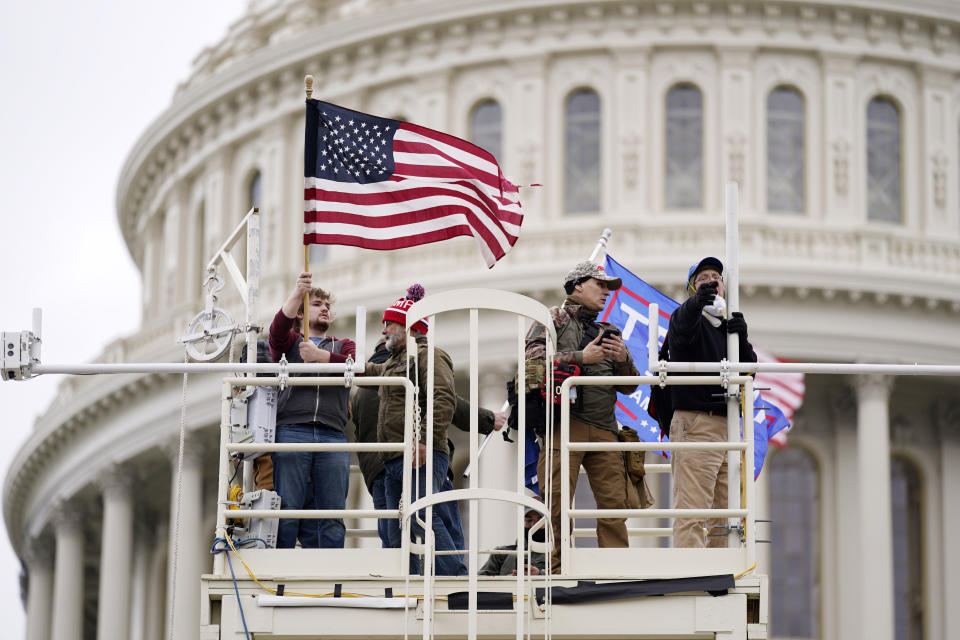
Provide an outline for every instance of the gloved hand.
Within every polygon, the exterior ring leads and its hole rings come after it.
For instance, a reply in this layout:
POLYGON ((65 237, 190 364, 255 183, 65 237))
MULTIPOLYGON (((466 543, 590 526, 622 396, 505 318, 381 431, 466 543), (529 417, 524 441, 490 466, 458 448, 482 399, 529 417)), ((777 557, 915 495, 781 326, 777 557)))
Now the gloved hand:
POLYGON ((727 333, 737 333, 742 341, 747 341, 747 324, 742 313, 740 312, 733 312, 731 317, 727 321, 727 333))
POLYGON ((718 283, 715 281, 702 283, 695 294, 696 303, 701 309, 712 304, 717 293, 718 289, 718 283))

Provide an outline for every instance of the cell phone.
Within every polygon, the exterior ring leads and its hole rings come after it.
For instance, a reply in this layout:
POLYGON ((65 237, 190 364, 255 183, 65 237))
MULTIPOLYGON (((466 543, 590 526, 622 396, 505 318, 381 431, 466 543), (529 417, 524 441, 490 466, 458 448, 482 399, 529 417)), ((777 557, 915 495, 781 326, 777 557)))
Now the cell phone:
POLYGON ((608 339, 614 336, 620 336, 620 332, 617 330, 607 328, 609 329, 605 329, 601 335, 601 342, 606 339, 608 339))

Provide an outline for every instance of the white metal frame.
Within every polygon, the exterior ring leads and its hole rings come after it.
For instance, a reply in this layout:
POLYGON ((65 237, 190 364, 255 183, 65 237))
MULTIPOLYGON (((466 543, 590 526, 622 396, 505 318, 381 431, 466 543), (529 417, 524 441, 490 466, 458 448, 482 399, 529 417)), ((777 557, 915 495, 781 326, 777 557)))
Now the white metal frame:
MULTIPOLYGON (((479 484, 478 445, 479 371, 479 309, 517 314, 517 375, 518 397, 522 397, 525 374, 526 323, 530 320, 539 323, 546 328, 546 362, 552 362, 556 347, 556 333, 549 309, 537 301, 513 292, 485 289, 462 289, 425 297, 408 309, 406 320, 408 328, 425 318, 431 328, 427 335, 427 343, 426 478, 432 478, 433 450, 433 397, 436 315, 450 311, 469 310, 470 441, 470 488, 433 496, 431 482, 427 482, 425 495, 405 509, 404 517, 415 517, 418 510, 426 507, 426 521, 423 525, 426 536, 424 571, 424 637, 432 637, 434 592, 433 569, 435 551, 431 539, 432 505, 444 501, 462 499, 470 500, 472 505, 479 500, 499 500, 517 504, 517 541, 524 539, 523 519, 525 511, 533 509, 539 512, 544 523, 550 522, 549 507, 524 495, 524 441, 526 434, 525 403, 518 401, 517 489, 515 493, 481 488, 479 484)), ((479 566, 479 519, 471 516, 468 540, 468 639, 475 640, 478 632, 477 573, 479 566)), ((521 640, 524 634, 526 582, 531 578, 518 569, 516 580, 516 639, 521 640)), ((408 354, 418 354, 415 342, 407 330, 408 354)), ((528 551, 533 544, 531 539, 526 539, 528 551)), ((518 568, 522 565, 518 557, 518 568)))

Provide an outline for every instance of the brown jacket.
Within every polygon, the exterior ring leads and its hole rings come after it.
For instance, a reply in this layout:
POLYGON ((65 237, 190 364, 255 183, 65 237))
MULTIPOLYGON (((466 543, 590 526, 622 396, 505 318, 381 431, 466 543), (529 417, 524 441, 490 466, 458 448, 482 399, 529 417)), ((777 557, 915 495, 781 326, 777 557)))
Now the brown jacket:
MULTIPOLYGON (((585 323, 595 322, 601 331, 606 328, 617 328, 613 325, 596 321, 596 314, 588 312, 568 298, 562 306, 550 309, 557 335, 557 352, 554 359, 558 363, 576 364, 581 367, 581 376, 635 376, 639 374, 629 353, 625 362, 617 363, 611 357, 597 363, 584 365, 582 361, 583 352, 580 346, 583 338, 585 323)), ((620 385, 616 386, 581 386, 576 388, 582 399, 578 404, 578 408, 571 406, 571 418, 615 432, 619 430, 615 416, 616 392, 630 394, 636 389, 636 385, 620 385)), ((546 347, 546 331, 542 324, 534 323, 527 336, 525 356, 527 360, 527 388, 542 388, 543 372, 542 364, 546 347)))
MULTIPOLYGON (((456 400, 455 384, 452 361, 449 355, 441 349, 435 347, 433 415, 433 450, 449 454, 447 443, 447 431, 453 417, 456 400)), ((379 390, 379 406, 377 428, 379 442, 403 442, 405 390, 398 386, 381 386, 379 390)), ((418 367, 413 367, 413 357, 410 358, 410 378, 420 389, 418 400, 421 412, 421 439, 426 438, 427 348, 427 338, 419 335, 416 339, 418 350, 418 367)), ((403 342, 393 350, 389 359, 382 364, 366 363, 365 376, 407 376, 407 345, 403 342)), ((382 454, 385 461, 401 456, 401 452, 389 452, 382 454)))

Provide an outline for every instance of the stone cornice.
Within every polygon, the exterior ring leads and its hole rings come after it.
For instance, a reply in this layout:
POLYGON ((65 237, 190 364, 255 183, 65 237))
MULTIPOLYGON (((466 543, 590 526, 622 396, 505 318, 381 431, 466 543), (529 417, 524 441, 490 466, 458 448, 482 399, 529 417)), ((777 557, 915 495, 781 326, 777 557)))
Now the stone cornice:
MULTIPOLYGON (((179 91, 170 108, 139 138, 121 173, 117 193, 118 213, 123 234, 137 262, 142 260, 137 245, 137 223, 132 216, 143 215, 157 205, 158 197, 147 197, 147 192, 161 193, 166 176, 181 175, 201 157, 256 128, 266 118, 297 114, 302 100, 302 74, 312 72, 327 95, 334 96, 428 72, 513 57, 595 49, 610 50, 635 46, 639 33, 647 46, 701 46, 706 42, 721 48, 743 42, 746 31, 757 48, 860 55, 952 70, 960 49, 960 11, 946 3, 929 1, 907 11, 892 2, 846 2, 840 8, 799 1, 680 4, 618 0, 548 2, 544 0, 471 2, 460 0, 422 2, 370 2, 371 12, 350 14, 350 20, 330 22, 329 11, 312 29, 274 38, 255 17, 239 21, 237 28, 258 30, 260 45, 251 47, 250 39, 233 32, 221 46, 230 47, 246 41, 236 55, 218 54, 200 64, 192 79, 179 91), (686 13, 696 9, 710 18, 703 28, 686 13), (816 24, 807 36, 798 31, 796 19, 816 24), (825 24, 844 25, 842 30, 821 29, 825 24), (444 56, 428 55, 429 51, 444 51, 444 56), (942 59, 948 49, 952 59, 942 59)), ((272 13, 301 4, 287 2, 265 8, 272 13)))

